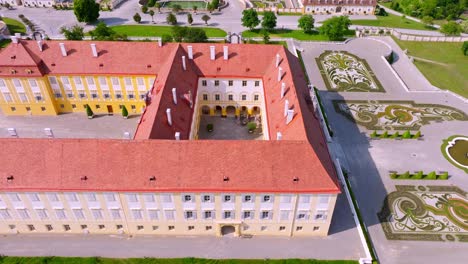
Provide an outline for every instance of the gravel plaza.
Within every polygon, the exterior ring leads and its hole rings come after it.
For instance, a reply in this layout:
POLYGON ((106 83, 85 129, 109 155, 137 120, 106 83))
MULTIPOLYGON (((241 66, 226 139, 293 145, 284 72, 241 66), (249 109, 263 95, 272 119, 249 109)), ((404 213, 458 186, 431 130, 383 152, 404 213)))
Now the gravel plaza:
POLYGON ((395 101, 413 101, 420 104, 434 104, 451 107, 468 114, 468 104, 463 99, 448 93, 440 92, 428 82, 390 37, 375 37, 379 40, 361 39, 352 40, 346 44, 338 44, 300 43, 300 47, 304 50, 302 54, 310 80, 319 90, 330 125, 334 135, 331 147, 349 176, 350 181, 366 225, 370 233, 380 263, 464 263, 468 255, 459 252, 467 252, 468 244, 461 242, 447 242, 388 240, 383 231, 377 214, 381 209, 386 195, 396 190, 396 185, 407 185, 416 186, 439 185, 456 186, 465 191, 468 190, 468 177, 464 171, 454 166, 445 159, 440 150, 443 140, 453 135, 466 135, 467 121, 455 120, 449 121, 445 120, 433 121, 421 126, 422 140, 369 139, 369 135, 372 131, 361 125, 356 124, 342 114, 335 111, 333 100, 374 102, 384 100, 395 101), (371 92, 328 92, 315 59, 327 50, 346 51, 366 60, 385 90, 385 93, 371 92), (394 180, 389 177, 389 171, 412 172, 446 171, 451 175, 447 181, 409 180, 394 180), (389 44, 398 58, 392 66, 403 81, 399 80, 382 57, 389 49, 382 41, 389 44), (402 85, 407 85, 409 92, 402 85))

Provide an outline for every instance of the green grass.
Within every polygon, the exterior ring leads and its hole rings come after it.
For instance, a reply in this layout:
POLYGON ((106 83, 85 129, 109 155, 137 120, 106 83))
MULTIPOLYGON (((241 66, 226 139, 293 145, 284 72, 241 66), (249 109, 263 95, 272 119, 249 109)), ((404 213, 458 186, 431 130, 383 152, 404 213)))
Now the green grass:
MULTIPOLYGON (((134 25, 118 25, 120 26, 115 26, 109 27, 119 34, 125 34, 128 36, 146 37, 161 36, 165 34, 172 34, 172 26, 156 26, 134 25)), ((213 37, 225 37, 227 33, 219 28, 208 28, 204 27, 203 30, 207 33, 208 38, 213 37)))
POLYGON ((0 48, 4 48, 10 44, 11 42, 11 40, 7 39, 3 39, 5 40, 0 40, 0 48))
MULTIPOLYGON (((292 12, 279 12, 275 15, 280 16, 300 16, 304 15, 302 13, 292 12)), ((263 16, 264 14, 264 12, 257 11, 257 12, 259 16, 263 16)))
POLYGON ((190 9, 190 10, 194 7, 192 6, 197 6, 198 9, 204 9, 207 7, 207 3, 206 3, 202 1, 178 1, 176 2, 166 2, 166 4, 162 7, 167 8, 171 8, 175 5, 179 5, 183 8, 181 9, 190 9))
POLYGON ((370 26, 381 27, 404 28, 404 29, 427 30, 435 30, 435 28, 426 26, 427 25, 404 18, 395 15, 389 14, 386 16, 376 16, 378 20, 351 20, 352 24, 355 25, 370 26))
MULTIPOLYGON (((273 38, 277 37, 288 38, 294 38, 298 40, 303 40, 324 41, 329 41, 328 37, 324 35, 322 35, 317 32, 309 33, 305 33, 301 30, 281 29, 276 29, 271 31, 270 32, 270 37, 273 38)), ((253 30, 249 30, 242 32, 242 36, 246 38, 259 37, 263 37, 263 36, 260 31, 262 30, 258 29, 255 29, 253 30)), ((350 30, 348 36, 352 36, 354 35, 354 31, 350 30)))
POLYGON ((0 262, 2 264, 41 264, 45 263, 50 264, 60 264, 64 263, 71 264, 144 264, 262 264, 330 264, 357 264, 359 261, 347 260, 316 260, 312 259, 308 260, 302 259, 268 260, 249 260, 227 259, 218 260, 214 259, 183 258, 175 259, 134 258, 128 259, 114 259, 94 257, 88 258, 77 258, 49 257, 1 257, 0 262))
POLYGON ((402 41, 395 39, 401 48, 408 50, 408 55, 417 57, 441 63, 443 63, 443 65, 422 61, 415 59, 414 63, 417 67, 434 86, 454 92, 468 99, 468 56, 463 56, 461 49, 463 43, 431 42, 422 42, 402 41))
POLYGON ((6 23, 9 30, 12 35, 16 33, 20 33, 24 34, 26 33, 26 29, 25 25, 21 22, 12 18, 4 17, 1 19, 6 23))

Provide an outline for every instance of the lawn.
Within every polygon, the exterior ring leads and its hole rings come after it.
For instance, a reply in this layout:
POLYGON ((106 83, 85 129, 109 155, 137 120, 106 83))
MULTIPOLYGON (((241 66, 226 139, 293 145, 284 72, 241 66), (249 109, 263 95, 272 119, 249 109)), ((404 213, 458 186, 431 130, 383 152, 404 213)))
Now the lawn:
POLYGON ((25 25, 21 22, 17 20, 10 18, 6 17, 2 17, 2 20, 6 23, 9 30, 12 35, 15 33, 20 33, 24 34, 26 33, 26 29, 25 25))
POLYGON ((404 29, 427 30, 434 30, 434 27, 429 27, 421 23, 410 20, 406 18, 404 19, 396 15, 388 14, 388 16, 376 16, 378 20, 351 20, 352 24, 355 25, 370 26, 381 27, 404 28, 404 29))
POLYGON ((400 41, 395 39, 402 49, 408 49, 408 55, 417 57, 437 62, 444 65, 415 60, 414 62, 417 67, 432 84, 442 89, 450 90, 467 98, 468 98, 468 56, 464 56, 461 51, 462 43, 432 42, 420 42, 400 41))
POLYGON ((41 264, 45 263, 50 264, 60 264, 64 263, 71 264, 147 264, 357 264, 359 261, 345 260, 308 260, 296 259, 274 260, 247 260, 225 259, 221 260, 211 259, 183 258, 177 259, 154 259, 152 258, 114 259, 94 257, 90 258, 73 258, 51 257, 0 257, 0 264, 41 264))
POLYGON ((173 2, 166 2, 163 7, 166 8, 171 8, 175 5, 179 5, 183 8, 181 9, 188 9, 192 10, 193 8, 193 6, 197 6, 198 9, 204 9, 207 7, 207 3, 202 1, 175 1, 173 2))
MULTIPOLYGON (((270 37, 273 38, 277 37, 288 38, 294 38, 298 40, 302 40, 323 41, 329 41, 328 37, 324 35, 322 35, 317 32, 309 33, 305 33, 301 30, 281 29, 275 29, 270 32, 270 37)), ((252 30, 243 31, 242 36, 246 38, 259 37, 263 37, 262 32, 261 34, 260 29, 256 29, 252 30)), ((354 31, 349 30, 348 36, 354 36, 354 31)))
MULTIPOLYGON (((114 31, 119 34, 125 34, 128 36, 146 37, 161 36, 165 34, 172 34, 172 26, 157 26, 135 25, 120 25, 118 26, 110 26, 114 31)), ((204 27, 203 30, 207 33, 208 38, 213 37, 225 37, 227 33, 219 28, 208 28, 204 27)))

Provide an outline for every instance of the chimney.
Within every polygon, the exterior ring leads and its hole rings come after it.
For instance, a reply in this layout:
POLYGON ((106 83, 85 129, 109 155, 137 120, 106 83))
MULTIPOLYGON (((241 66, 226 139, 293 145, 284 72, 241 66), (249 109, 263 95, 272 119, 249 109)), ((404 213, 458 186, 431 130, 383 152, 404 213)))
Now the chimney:
POLYGON ((60 48, 62 55, 62 56, 66 57, 67 56, 67 52, 65 46, 65 44, 63 43, 59 43, 60 48))
POLYGON ((211 60, 215 60, 215 46, 210 46, 210 58, 211 60))
POLYGON ((186 47, 188 48, 188 58, 191 60, 193 60, 193 47, 191 46, 186 47))
POLYGON ((283 70, 280 66, 278 69, 278 81, 281 81, 283 73, 283 70))
POLYGON ((168 124, 171 126, 172 126, 172 125, 171 109, 169 108, 167 108, 166 111, 168 124))
POLYGON ((21 39, 21 33, 15 33, 15 37, 18 39, 21 39))
POLYGON ((96 48, 96 44, 92 43, 93 44, 90 44, 92 52, 93 57, 98 57, 98 53, 96 48))
POLYGON ((285 94, 286 90, 286 85, 283 81, 282 83, 281 88, 281 98, 283 98, 285 94))
POLYGON ((228 46, 224 46, 223 48, 224 54, 224 60, 228 60, 229 56, 228 50, 228 46))
POLYGON ((287 100, 285 100, 284 112, 284 116, 286 116, 289 109, 289 101, 287 100))
POLYGON ((282 133, 281 132, 277 132, 277 140, 282 140, 282 133))
POLYGON ((276 54, 276 65, 277 69, 280 63, 281 58, 279 54, 276 54))
POLYGON ((182 65, 185 72, 186 69, 186 57, 184 56, 182 56, 182 65))
POLYGON ((158 46, 161 47, 162 47, 162 38, 159 38, 158 41, 158 46))
POLYGON ((177 104, 177 97, 176 88, 172 88, 172 92, 173 100, 174 104, 177 104))
POLYGON ((294 110, 292 109, 287 111, 286 124, 289 124, 292 120, 294 116, 294 110))
POLYGON ((12 36, 10 37, 12 41, 12 43, 13 43, 17 44, 18 42, 18 38, 16 36, 12 36))
POLYGON ((42 52, 43 50, 43 45, 42 40, 38 40, 37 42, 39 50, 40 51, 42 52))
POLYGON ((175 135, 175 140, 180 140, 180 132, 176 132, 175 135))

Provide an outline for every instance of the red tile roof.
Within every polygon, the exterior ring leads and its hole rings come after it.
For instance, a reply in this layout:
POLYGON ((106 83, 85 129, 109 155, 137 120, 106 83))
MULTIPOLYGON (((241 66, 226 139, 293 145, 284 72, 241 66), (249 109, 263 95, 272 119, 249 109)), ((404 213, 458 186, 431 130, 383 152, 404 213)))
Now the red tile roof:
POLYGON ((141 140, 75 139, 0 139, 0 145, 4 154, 0 171, 0 191, 69 191, 76 190, 99 191, 115 191, 190 192, 270 192, 313 193, 338 193, 339 189, 335 179, 327 175, 320 162, 310 162, 317 157, 308 142, 296 141, 209 141, 141 140), (13 176, 14 180, 8 181, 7 176, 13 176), (148 180, 155 175, 156 181, 148 180), (85 175, 88 180, 81 180, 85 175), (292 181, 296 176, 299 181, 292 181), (229 180, 223 181, 226 176, 229 180))
POLYGON ((377 0, 303 0, 303 3, 306 7, 307 5, 322 6, 333 6, 331 5, 340 6, 376 6, 377 2, 377 0))
MULTIPOLYGON (((281 45, 182 44, 167 44, 160 48, 156 43, 96 42, 100 54, 98 58, 92 57, 90 42, 80 41, 64 41, 70 55, 62 57, 58 42, 48 41, 43 52, 39 51, 35 41, 21 41, 16 47, 4 49, 0 56, 10 56, 18 51, 22 57, 30 54, 31 60, 24 58, 25 64, 32 60, 43 66, 43 72, 52 74, 153 74, 158 76, 151 91, 151 98, 135 134, 135 141, 101 140, 0 140, 0 146, 5 145, 11 164, 0 168, 0 178, 15 175, 22 184, 15 187, 26 189, 42 188, 41 181, 58 181, 59 185, 49 183, 45 186, 61 189, 86 189, 153 190, 145 179, 154 174, 165 179, 159 183, 158 188, 170 190, 220 190, 225 187, 230 191, 254 190, 287 192, 339 192, 337 178, 319 122, 315 115, 299 60, 281 45), (182 95, 191 91, 194 99, 197 93, 197 82, 199 77, 224 78, 262 78, 270 141, 173 141, 175 132, 181 132, 181 139, 189 139, 193 112, 186 100, 182 99, 182 95), (284 113, 284 101, 289 100, 289 109, 294 109, 294 119, 287 125, 284 113), (94 185, 89 181, 84 185, 78 179, 83 175, 99 175, 94 185), (277 81, 276 54, 281 56, 280 66, 284 72, 281 82, 277 81), (167 125, 166 108, 171 108, 173 126, 167 125), (172 88, 177 88, 178 100, 177 106, 172 102, 172 88), (229 60, 223 60, 223 46, 229 46, 229 60), (224 175, 234 179, 229 184, 216 180, 224 175), (217 55, 214 61, 210 59, 210 46, 215 46, 217 55), (194 59, 189 61, 187 53, 188 45, 193 47, 194 59), (280 95, 282 81, 286 83, 287 91, 283 99, 280 95), (41 157, 39 149, 46 149, 52 158, 41 157), (182 68, 182 56, 186 56, 187 70, 182 68), (282 133, 282 141, 275 141, 277 131, 282 133), (292 177, 300 177, 300 183, 290 183, 292 177), (27 161, 27 166, 17 166, 22 161, 27 161), (39 151, 21 151, 22 147, 26 150, 37 148, 39 151), (62 169, 54 173, 54 167, 62 169), (105 67, 98 68, 101 61, 105 67), (181 181, 175 183, 172 178, 181 181), (73 180, 67 179, 74 175, 73 180)), ((2 189, 11 185, 0 185, 2 189)))

